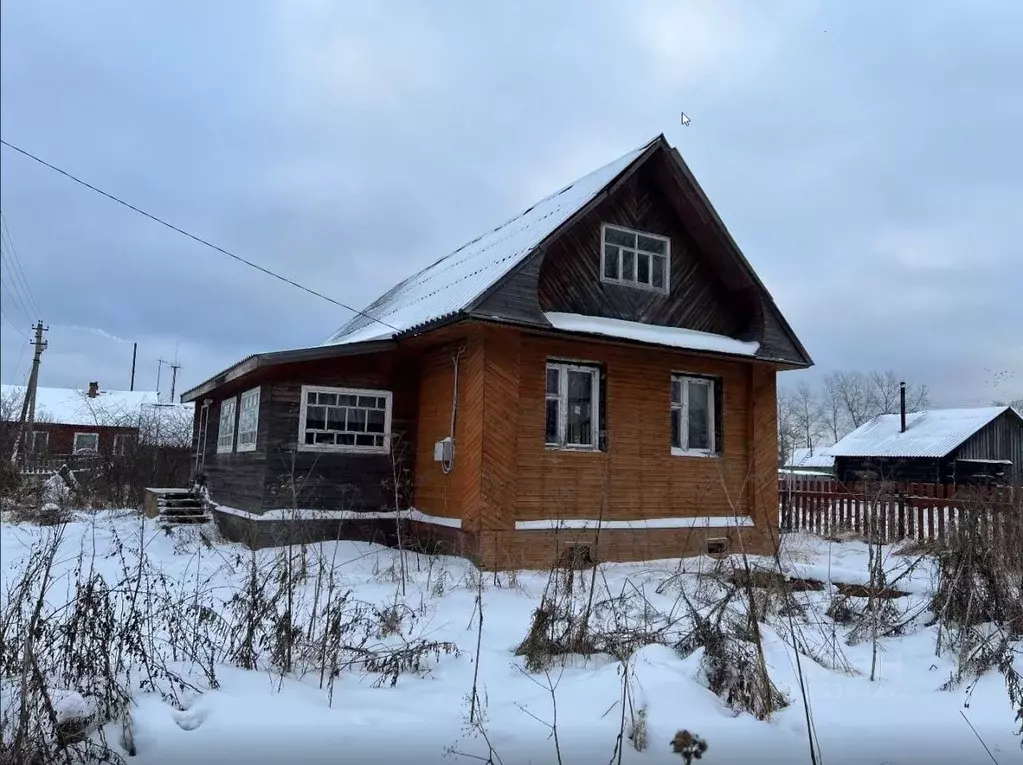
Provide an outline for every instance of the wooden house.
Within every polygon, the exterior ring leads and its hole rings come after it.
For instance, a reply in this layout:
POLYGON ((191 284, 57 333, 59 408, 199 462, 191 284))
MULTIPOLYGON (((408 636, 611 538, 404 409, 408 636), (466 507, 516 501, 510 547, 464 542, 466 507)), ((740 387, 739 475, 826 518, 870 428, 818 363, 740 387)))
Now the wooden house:
POLYGON ((835 459, 827 446, 817 446, 815 447, 802 447, 793 449, 791 454, 781 468, 780 472, 786 475, 809 475, 825 477, 830 477, 834 476, 835 459))
MULTIPOLYGON (((35 420, 30 432, 25 433, 22 446, 29 467, 56 464, 69 457, 97 455, 108 459, 129 453, 143 430, 150 441, 161 438, 161 431, 170 432, 173 427, 180 439, 183 419, 186 424, 192 421, 192 407, 160 402, 156 391, 101 390, 98 382, 92 382, 84 389, 49 387, 38 386, 36 390, 35 420)), ((14 445, 22 406, 27 388, 20 385, 3 385, 1 390, 4 436, 0 439, 10 450, 14 445)))
POLYGON ((474 558, 483 568, 547 567, 568 551, 584 560, 648 559, 739 548, 768 550, 778 523, 776 373, 812 362, 678 153, 661 136, 547 197, 392 288, 318 346, 252 355, 183 394, 182 401, 196 401, 196 469, 216 506, 215 515, 225 534, 257 546, 303 538, 364 537, 391 541, 396 534, 474 558))
POLYGON ((950 485, 986 484, 1019 486, 1023 478, 1023 417, 1013 408, 1005 406, 979 408, 933 409, 921 412, 879 415, 858 428, 828 450, 835 458, 837 479, 849 484, 865 479, 950 485))

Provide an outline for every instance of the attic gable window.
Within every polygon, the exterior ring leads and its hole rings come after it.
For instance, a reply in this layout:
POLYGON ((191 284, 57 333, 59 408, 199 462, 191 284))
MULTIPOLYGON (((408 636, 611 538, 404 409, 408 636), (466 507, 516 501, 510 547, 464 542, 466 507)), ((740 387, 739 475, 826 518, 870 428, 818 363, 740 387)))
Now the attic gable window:
POLYGON ((389 453, 392 404, 391 391, 348 388, 302 386, 302 401, 299 428, 299 449, 305 451, 322 451, 382 454, 389 453))
POLYGON ((602 227, 602 252, 601 279, 605 282, 652 290, 667 294, 669 290, 670 252, 670 240, 666 237, 610 225, 605 223, 602 227))

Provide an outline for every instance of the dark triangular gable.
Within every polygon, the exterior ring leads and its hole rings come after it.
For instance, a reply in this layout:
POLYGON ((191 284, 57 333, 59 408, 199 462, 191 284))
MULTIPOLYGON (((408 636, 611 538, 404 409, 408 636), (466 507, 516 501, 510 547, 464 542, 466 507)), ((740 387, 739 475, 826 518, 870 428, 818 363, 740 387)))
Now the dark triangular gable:
POLYGON ((529 326, 549 327, 544 311, 575 313, 692 329, 761 342, 757 356, 793 366, 809 366, 812 361, 677 152, 661 136, 598 195, 537 247, 533 254, 470 305, 466 313, 476 318, 510 322, 529 326), (667 296, 604 283, 599 278, 601 223, 610 223, 669 236, 672 242, 671 293, 667 296))

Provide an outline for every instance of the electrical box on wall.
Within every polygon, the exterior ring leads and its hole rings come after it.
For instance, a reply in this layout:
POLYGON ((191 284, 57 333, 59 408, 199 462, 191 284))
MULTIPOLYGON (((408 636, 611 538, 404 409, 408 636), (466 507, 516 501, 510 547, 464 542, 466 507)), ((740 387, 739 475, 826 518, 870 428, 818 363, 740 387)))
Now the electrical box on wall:
POLYGON ((453 457, 453 440, 449 436, 435 443, 434 452, 434 460, 438 462, 450 462, 453 457))

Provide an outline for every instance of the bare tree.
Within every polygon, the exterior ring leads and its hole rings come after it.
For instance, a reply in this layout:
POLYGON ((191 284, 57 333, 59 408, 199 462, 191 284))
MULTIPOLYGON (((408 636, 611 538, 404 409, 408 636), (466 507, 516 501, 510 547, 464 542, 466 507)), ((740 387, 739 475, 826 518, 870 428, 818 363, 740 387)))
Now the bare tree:
POLYGON ((839 373, 831 373, 823 379, 820 407, 822 426, 832 441, 837 442, 847 431, 848 418, 844 409, 838 377, 839 373))
MULTIPOLYGON (((894 414, 900 412, 900 385, 902 381, 894 371, 889 370, 884 372, 874 371, 868 374, 869 386, 869 404, 872 417, 881 414, 894 414)), ((919 411, 927 407, 929 398, 929 393, 926 385, 916 385, 909 383, 906 387, 906 407, 909 412, 919 411)))
POLYGON ((851 371, 839 371, 831 375, 833 385, 848 425, 853 429, 857 428, 873 416, 870 399, 869 382, 866 375, 861 372, 851 371))
POLYGON ((803 380, 789 396, 794 428, 798 434, 800 446, 812 449, 821 439, 823 433, 821 407, 819 398, 815 390, 803 380))

